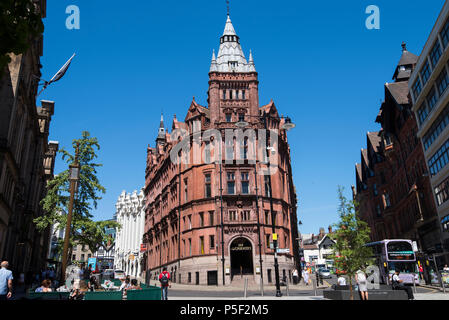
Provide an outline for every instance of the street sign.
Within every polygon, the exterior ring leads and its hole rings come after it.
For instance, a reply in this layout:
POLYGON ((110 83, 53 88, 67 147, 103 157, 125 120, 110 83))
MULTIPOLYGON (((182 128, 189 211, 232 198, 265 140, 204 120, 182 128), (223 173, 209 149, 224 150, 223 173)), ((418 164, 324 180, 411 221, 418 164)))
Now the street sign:
POLYGON ((279 253, 290 253, 290 249, 288 248, 278 248, 277 251, 279 253))

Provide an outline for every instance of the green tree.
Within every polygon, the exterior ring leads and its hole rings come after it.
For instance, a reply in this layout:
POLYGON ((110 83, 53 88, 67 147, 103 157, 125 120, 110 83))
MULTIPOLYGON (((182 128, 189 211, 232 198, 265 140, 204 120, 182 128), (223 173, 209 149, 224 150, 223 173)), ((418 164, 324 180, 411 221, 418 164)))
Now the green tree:
POLYGON ((355 200, 348 201, 343 194, 344 188, 340 186, 338 188, 339 207, 338 212, 341 220, 333 226, 337 229, 329 236, 336 242, 332 256, 335 266, 339 272, 345 274, 349 279, 351 301, 353 299, 352 280, 358 270, 365 270, 367 266, 373 263, 372 254, 372 249, 364 245, 370 241, 370 229, 367 224, 359 218, 358 206, 355 200))
MULTIPOLYGON (((92 252, 97 251, 101 246, 105 246, 109 238, 106 233, 106 229, 120 227, 118 223, 110 220, 106 221, 93 221, 91 212, 92 208, 97 208, 98 201, 102 199, 101 194, 105 193, 105 188, 101 185, 97 176, 97 168, 103 166, 94 161, 97 157, 96 150, 100 148, 97 138, 91 137, 89 132, 84 131, 81 138, 73 140, 72 145, 74 149, 78 148, 78 161, 80 165, 80 178, 78 182, 78 187, 73 206, 72 220, 72 224, 70 236, 69 253, 74 244, 81 244, 83 247, 88 246, 92 252)), ((69 168, 56 176, 47 184, 47 193, 41 204, 45 211, 44 215, 33 220, 39 230, 42 231, 52 225, 56 225, 58 230, 65 230, 67 222, 67 215, 69 203, 70 193, 69 168)), ((75 155, 70 153, 65 149, 61 149, 62 159, 69 164, 73 163, 75 159, 75 155)), ((62 240, 58 247, 62 253, 62 240)))
POLYGON ((0 77, 3 72, 5 67, 11 60, 8 54, 13 53, 17 55, 26 52, 33 39, 40 36, 43 32, 44 28, 42 21, 40 12, 37 10, 33 0, 0 0, 0 7, 0 77))

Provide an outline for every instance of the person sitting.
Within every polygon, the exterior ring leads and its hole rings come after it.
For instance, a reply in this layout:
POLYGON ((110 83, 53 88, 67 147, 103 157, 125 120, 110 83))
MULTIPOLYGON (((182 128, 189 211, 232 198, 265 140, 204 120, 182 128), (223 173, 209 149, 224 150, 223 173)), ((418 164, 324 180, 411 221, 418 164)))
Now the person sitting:
POLYGON ((403 283, 403 280, 399 279, 400 270, 396 270, 392 278, 392 289, 395 290, 405 290, 407 293, 409 301, 410 300, 414 300, 414 296, 412 290, 409 286, 405 286, 403 283))
POLYGON ((98 289, 99 287, 97 283, 97 280, 95 276, 91 276, 90 278, 87 287, 88 285, 88 290, 92 292, 98 289))
POLYGON ((47 279, 42 281, 41 286, 36 289, 35 292, 52 292, 51 285, 51 281, 47 279))
POLYGON ((85 294, 88 290, 86 283, 84 280, 77 282, 76 281, 71 292, 69 296, 69 300, 83 300, 85 295, 85 294))
POLYGON ((131 282, 131 286, 130 286, 125 290, 142 290, 142 289, 138 283, 136 279, 132 279, 131 282))
POLYGON ((344 275, 340 274, 337 280, 338 285, 341 286, 346 286, 346 278, 342 276, 344 275))

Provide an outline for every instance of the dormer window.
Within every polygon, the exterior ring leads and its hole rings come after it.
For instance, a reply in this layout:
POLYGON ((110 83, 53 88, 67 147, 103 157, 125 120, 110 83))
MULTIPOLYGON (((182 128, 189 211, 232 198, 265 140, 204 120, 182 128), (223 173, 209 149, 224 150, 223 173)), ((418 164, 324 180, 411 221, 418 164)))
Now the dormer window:
POLYGON ((237 69, 238 63, 237 61, 236 61, 230 61, 229 60, 228 65, 233 71, 236 67, 237 69))

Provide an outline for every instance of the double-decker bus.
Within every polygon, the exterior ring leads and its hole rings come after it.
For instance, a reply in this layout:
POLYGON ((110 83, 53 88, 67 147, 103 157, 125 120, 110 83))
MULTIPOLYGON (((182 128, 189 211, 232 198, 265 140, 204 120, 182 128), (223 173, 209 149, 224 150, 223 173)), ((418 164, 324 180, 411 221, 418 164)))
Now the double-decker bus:
POLYGON ((365 245, 373 249, 373 254, 380 272, 380 282, 386 284, 390 284, 392 276, 396 270, 400 270, 399 278, 404 281, 404 284, 413 284, 413 280, 417 284, 419 284, 419 280, 415 253, 413 249, 413 245, 411 240, 399 239, 385 239, 385 240, 369 243, 365 245))

